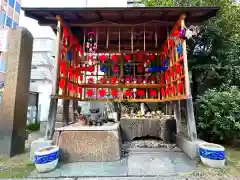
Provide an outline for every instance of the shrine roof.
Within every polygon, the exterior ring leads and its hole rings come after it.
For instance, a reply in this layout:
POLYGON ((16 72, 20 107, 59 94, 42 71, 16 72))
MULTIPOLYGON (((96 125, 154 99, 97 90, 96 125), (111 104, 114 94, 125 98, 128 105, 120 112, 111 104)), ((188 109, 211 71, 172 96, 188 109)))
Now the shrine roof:
POLYGON ((114 8, 38 8, 22 7, 23 11, 25 11, 25 15, 38 21, 39 25, 48 25, 54 27, 57 23, 56 16, 58 15, 62 17, 63 21, 69 24, 95 24, 106 21, 109 23, 126 24, 137 24, 146 23, 150 21, 158 21, 166 25, 170 23, 175 23, 178 19, 181 14, 186 14, 187 16, 186 22, 192 24, 200 23, 216 15, 220 7, 136 7, 114 8))

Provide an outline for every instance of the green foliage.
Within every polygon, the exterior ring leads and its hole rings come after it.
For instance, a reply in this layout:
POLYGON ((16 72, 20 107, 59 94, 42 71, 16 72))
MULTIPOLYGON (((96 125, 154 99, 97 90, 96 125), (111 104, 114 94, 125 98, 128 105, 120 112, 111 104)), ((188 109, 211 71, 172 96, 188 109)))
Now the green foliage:
POLYGON ((240 111, 239 107, 240 103, 240 89, 234 86, 222 90, 212 89, 207 90, 203 95, 198 98, 196 102, 197 106, 197 112, 199 116, 198 123, 198 129, 200 137, 206 140, 213 142, 227 142, 235 138, 239 134, 240 128, 240 111))
POLYGON ((26 129, 31 132, 38 131, 40 130, 40 122, 36 122, 38 123, 31 123, 26 126, 26 129))

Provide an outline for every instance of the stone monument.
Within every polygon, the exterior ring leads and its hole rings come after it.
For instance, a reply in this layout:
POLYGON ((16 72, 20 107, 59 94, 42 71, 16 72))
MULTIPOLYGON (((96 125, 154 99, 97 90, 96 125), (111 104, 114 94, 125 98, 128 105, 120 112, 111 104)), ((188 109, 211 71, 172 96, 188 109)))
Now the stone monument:
POLYGON ((2 104, 1 103, 0 110, 0 155, 9 156, 13 156, 20 153, 24 152, 25 144, 26 128, 28 101, 29 88, 31 68, 33 42, 33 38, 30 32, 26 29, 22 28, 14 29, 8 31, 7 39, 8 45, 6 52, 3 52, 3 56, 6 60, 6 71, 4 79, 4 88, 2 104))

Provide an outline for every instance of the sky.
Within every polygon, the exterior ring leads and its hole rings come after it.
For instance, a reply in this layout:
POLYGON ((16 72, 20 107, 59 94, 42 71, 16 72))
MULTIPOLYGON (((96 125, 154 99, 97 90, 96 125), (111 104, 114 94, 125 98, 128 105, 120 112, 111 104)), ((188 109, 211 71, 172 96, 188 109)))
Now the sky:
MULTIPOLYGON (((126 7, 127 5, 127 0, 37 0, 22 0, 22 7, 73 7, 126 7)), ((24 27, 25 27, 31 32, 34 37, 50 37, 54 39, 55 35, 50 27, 43 26, 39 26, 37 21, 26 17, 25 18, 23 10, 20 13, 20 19, 19 26, 24 27)))

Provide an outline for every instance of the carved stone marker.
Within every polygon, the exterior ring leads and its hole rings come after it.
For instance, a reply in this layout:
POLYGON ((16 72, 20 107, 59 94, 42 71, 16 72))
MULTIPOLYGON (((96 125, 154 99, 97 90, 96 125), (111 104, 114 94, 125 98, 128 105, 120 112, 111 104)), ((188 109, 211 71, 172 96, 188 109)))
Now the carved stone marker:
POLYGON ((4 86, 3 99, 0 108, 0 155, 10 156, 10 157, 23 152, 25 147, 26 125, 27 118, 28 100, 31 66, 32 56, 33 38, 31 34, 27 29, 20 28, 18 29, 9 30, 8 35, 8 50, 2 55, 6 60, 6 71, 4 79, 4 86))

